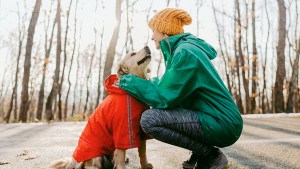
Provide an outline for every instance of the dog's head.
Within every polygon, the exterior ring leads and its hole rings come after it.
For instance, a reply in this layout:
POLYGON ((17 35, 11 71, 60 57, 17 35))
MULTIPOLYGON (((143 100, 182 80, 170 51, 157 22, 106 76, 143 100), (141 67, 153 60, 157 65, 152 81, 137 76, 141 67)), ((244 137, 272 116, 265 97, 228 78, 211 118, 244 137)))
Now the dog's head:
POLYGON ((130 52, 123 58, 122 59, 118 67, 117 73, 118 77, 119 77, 126 74, 132 74, 138 77, 146 79, 147 77, 147 73, 149 73, 150 69, 147 68, 147 67, 151 60, 151 54, 150 50, 148 46, 146 46, 139 51, 137 52, 130 52))

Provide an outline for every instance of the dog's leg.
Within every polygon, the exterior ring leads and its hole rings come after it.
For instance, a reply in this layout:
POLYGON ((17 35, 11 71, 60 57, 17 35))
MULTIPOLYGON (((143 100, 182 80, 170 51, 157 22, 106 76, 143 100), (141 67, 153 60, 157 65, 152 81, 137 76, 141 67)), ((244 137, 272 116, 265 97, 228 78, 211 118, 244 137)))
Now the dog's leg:
POLYGON ((146 152, 146 140, 140 140, 140 146, 138 148, 139 155, 141 167, 141 169, 152 169, 153 167, 151 163, 148 163, 146 152))
POLYGON ((114 161, 116 169, 126 169, 125 166, 125 162, 126 150, 120 149, 116 149, 114 153, 114 161))

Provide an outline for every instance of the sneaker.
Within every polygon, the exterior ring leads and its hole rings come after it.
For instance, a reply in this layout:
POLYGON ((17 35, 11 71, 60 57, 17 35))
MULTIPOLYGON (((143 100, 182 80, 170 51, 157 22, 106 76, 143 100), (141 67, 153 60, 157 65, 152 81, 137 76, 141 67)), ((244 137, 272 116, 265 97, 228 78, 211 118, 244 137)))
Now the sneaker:
POLYGON ((204 157, 198 161, 197 160, 197 165, 195 169, 223 169, 228 165, 228 161, 226 157, 218 148, 214 148, 206 157, 204 157))
POLYGON ((201 156, 192 152, 192 154, 189 159, 185 161, 182 163, 183 169, 194 169, 195 166, 197 162, 200 158, 201 156))

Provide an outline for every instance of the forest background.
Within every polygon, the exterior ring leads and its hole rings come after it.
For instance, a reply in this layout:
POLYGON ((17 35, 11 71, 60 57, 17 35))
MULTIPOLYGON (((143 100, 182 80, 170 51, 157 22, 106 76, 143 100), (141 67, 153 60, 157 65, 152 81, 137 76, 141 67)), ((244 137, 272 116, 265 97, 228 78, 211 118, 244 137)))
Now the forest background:
POLYGON ((185 27, 185 31, 193 34, 213 45, 218 52, 218 57, 212 61, 239 107, 241 114, 288 113, 299 112, 299 68, 300 46, 299 8, 300 2, 296 0, 263 0, 259 1, 251 0, 154 0, 59 0, 14 0, 10 1, 0 0, 0 122, 19 122, 48 121, 52 119, 58 121, 70 121, 85 120, 106 95, 103 86, 103 82, 108 75, 115 72, 116 67, 121 58, 130 50, 138 50, 146 45, 150 46, 152 52, 151 77, 161 77, 164 71, 164 63, 160 51, 156 50, 151 39, 152 32, 147 25, 147 21, 158 11, 167 7, 178 7, 184 9, 190 13, 193 19, 192 24, 185 27))

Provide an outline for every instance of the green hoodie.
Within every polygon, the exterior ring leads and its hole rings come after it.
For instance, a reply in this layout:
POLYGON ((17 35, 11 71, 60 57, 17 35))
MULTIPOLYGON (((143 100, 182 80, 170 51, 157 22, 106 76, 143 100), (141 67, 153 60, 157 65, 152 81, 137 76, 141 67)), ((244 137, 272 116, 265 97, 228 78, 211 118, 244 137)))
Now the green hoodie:
POLYGON ((144 102, 154 108, 166 109, 177 108, 189 109, 197 112, 207 143, 215 146, 222 147, 231 145, 238 140, 241 134, 243 126, 243 121, 239 111, 232 97, 210 60, 216 58, 216 53, 215 49, 203 40, 196 37, 189 33, 184 33, 168 37, 160 41, 161 48, 164 58, 166 66, 165 72, 161 79, 156 81, 148 81, 129 74, 121 77, 119 86, 138 99, 144 102))

